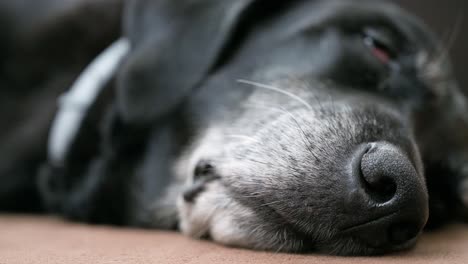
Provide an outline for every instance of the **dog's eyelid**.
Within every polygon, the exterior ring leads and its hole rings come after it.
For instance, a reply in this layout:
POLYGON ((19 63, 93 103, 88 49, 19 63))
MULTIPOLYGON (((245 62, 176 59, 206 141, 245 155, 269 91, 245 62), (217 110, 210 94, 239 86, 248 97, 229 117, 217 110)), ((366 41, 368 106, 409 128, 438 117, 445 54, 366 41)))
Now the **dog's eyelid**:
POLYGON ((373 44, 380 48, 384 49, 389 52, 391 56, 397 56, 400 50, 399 46, 395 37, 390 31, 383 28, 369 27, 365 27, 362 31, 363 37, 369 41, 373 41, 373 44))
POLYGON ((374 56, 381 62, 386 65, 394 64, 395 61, 403 54, 403 50, 400 44, 401 41, 389 30, 385 28, 367 26, 362 28, 360 34, 362 38, 363 43, 369 48, 374 56))

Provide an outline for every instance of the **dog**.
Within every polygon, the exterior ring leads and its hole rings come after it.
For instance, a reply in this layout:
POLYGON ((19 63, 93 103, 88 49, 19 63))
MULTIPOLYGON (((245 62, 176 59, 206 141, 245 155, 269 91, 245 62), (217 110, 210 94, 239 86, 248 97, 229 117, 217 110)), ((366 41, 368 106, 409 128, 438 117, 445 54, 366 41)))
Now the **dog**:
MULTIPOLYGON (((14 121, 2 136, 2 164, 0 178, 7 184, 0 193, 2 209, 7 210, 33 209, 58 214, 70 219, 94 223, 177 230, 191 237, 211 240, 229 246, 280 252, 315 252, 337 255, 377 255, 408 249, 414 246, 424 227, 437 227, 450 220, 467 219, 468 195, 468 109, 466 99, 459 90, 444 48, 422 22, 390 2, 365 0, 356 1, 322 0, 309 1, 213 0, 135 0, 124 2, 104 0, 97 3, 116 9, 108 23, 100 25, 108 35, 90 38, 101 50, 119 37, 117 22, 122 18, 124 39, 128 44, 113 61, 118 68, 86 112, 73 141, 58 160, 47 158, 47 137, 53 123, 54 101, 87 64, 77 59, 62 64, 71 66, 66 69, 44 66, 66 81, 48 84, 36 91, 21 91, 17 98, 33 98, 22 105, 3 106, 7 116, 22 109, 31 119, 9 117, 14 121)), ((88 63, 98 49, 76 47, 88 63)), ((2 83, 12 79, 3 69, 2 83)), ((75 109, 66 97, 64 109, 75 109)), ((9 86, 3 90, 10 94, 18 88, 9 86)))

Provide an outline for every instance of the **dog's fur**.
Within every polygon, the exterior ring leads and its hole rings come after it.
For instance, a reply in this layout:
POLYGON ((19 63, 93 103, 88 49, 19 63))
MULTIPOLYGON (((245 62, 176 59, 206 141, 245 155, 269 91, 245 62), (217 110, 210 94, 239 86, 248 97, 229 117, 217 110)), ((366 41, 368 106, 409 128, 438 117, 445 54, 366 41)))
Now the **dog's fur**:
MULTIPOLYGON (((429 208, 431 226, 436 226, 448 220, 467 217, 468 195, 468 107, 453 78, 445 51, 420 21, 388 2, 364 0, 356 1, 320 0, 313 1, 211 0, 131 0, 123 8, 124 35, 129 38, 132 47, 115 80, 95 104, 67 158, 65 167, 46 165, 46 137, 56 98, 96 52, 117 37, 121 3, 116 0, 89 1, 80 0, 69 14, 58 7, 62 16, 90 19, 89 10, 110 10, 108 23, 96 22, 100 34, 80 30, 72 36, 76 41, 82 38, 90 46, 59 43, 68 28, 88 28, 78 23, 58 19, 62 28, 36 26, 23 32, 20 22, 8 17, 3 25, 9 25, 4 36, 0 81, 2 86, 1 119, 10 124, 1 132, 0 207, 6 210, 33 208, 56 213, 80 221, 180 230, 193 237, 208 237, 223 244, 266 250, 300 252, 312 250, 333 254, 377 254, 410 248, 426 222, 429 208), (355 182, 356 168, 368 184, 373 184, 367 175, 388 174, 394 190, 383 188, 364 187, 355 182), (391 48, 390 60, 372 51, 366 31, 371 30, 391 48), (389 243, 387 229, 402 223, 411 226, 412 234, 400 243, 389 243), (57 61, 50 61, 50 55, 39 47, 49 50, 50 43, 58 46, 57 61), (63 55, 79 51, 80 56, 63 55), (22 57, 24 48, 31 54, 22 57), (76 11, 86 7, 83 15, 76 11)), ((11 12, 16 6, 1 3, 0 12, 11 12)))

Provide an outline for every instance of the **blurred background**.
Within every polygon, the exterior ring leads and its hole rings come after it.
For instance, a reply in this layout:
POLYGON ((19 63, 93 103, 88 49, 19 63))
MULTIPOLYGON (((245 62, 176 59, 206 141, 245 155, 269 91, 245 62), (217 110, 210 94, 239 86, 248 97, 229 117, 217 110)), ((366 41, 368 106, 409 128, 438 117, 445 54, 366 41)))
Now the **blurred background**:
MULTIPOLYGON (((456 74, 462 85, 464 91, 468 92, 468 75, 464 69, 467 65, 468 53, 465 48, 468 47, 468 0, 389 0, 396 2, 410 11, 416 14, 429 24, 439 37, 444 38, 446 43, 450 35, 456 34, 456 38, 451 47, 451 56, 455 65, 456 74), (458 22, 456 21, 461 21, 457 31, 454 30, 458 22)), ((106 3, 115 3, 126 2, 129 0, 0 0, 0 36, 4 38, 9 29, 8 21, 14 21, 16 27, 22 28, 27 22, 32 23, 40 22, 42 18, 54 13, 63 8, 81 2, 88 2, 94 5, 106 5, 106 3), (19 18, 23 17, 27 13, 28 21, 19 18)), ((100 18, 101 21, 117 17, 121 10, 118 8, 103 8, 107 12, 98 14, 90 10, 100 8, 91 8, 87 7, 91 17, 90 22, 92 22, 93 15, 100 18)), ((4 50, 5 40, 0 43, 0 48, 4 50)), ((3 57, 0 51, 0 59, 3 57)), ((354 0, 342 0, 345 1, 356 1, 354 0)), ((116 24, 111 26, 116 28, 116 24)), ((95 35, 100 35, 97 31, 95 35)), ((115 32, 110 29, 109 32, 115 32)))
POLYGON ((468 94, 468 73, 466 69, 468 66, 468 0, 393 0, 408 10, 416 14, 424 20, 436 33, 436 34, 446 42, 450 36, 456 37, 454 41, 451 45, 451 57, 455 67, 455 73, 460 83, 463 90, 468 94), (458 23, 458 29, 456 29, 458 23))

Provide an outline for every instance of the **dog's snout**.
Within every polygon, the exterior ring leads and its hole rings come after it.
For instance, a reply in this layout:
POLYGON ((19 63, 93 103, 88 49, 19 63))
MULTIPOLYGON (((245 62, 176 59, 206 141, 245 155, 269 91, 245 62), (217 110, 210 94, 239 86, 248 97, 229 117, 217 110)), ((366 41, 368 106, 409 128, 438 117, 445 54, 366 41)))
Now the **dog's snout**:
POLYGON ((402 150, 395 146, 387 143, 371 143, 360 147, 353 157, 351 199, 348 200, 347 205, 354 213, 359 212, 358 216, 350 217, 354 219, 360 219, 349 230, 353 236, 357 237, 376 247, 402 245, 412 240, 420 233, 428 218, 428 199, 424 181, 409 158, 402 150))
POLYGON ((369 144, 364 150, 363 155, 359 158, 360 160, 354 176, 359 178, 362 187, 373 202, 378 203, 384 203, 390 201, 395 196, 397 188, 396 179, 397 178, 396 171, 388 167, 392 162, 386 162, 390 159, 394 158, 388 151, 378 150, 376 144, 369 144))

